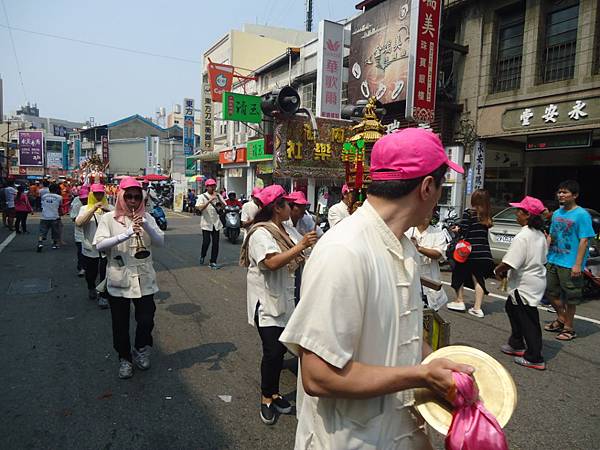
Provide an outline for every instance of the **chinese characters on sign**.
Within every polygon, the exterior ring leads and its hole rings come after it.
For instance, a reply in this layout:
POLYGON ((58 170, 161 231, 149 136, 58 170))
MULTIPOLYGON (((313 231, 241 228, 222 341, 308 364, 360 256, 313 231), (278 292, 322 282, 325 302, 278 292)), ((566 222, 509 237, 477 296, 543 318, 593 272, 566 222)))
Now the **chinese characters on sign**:
POLYGON ((229 92, 223 92, 223 108, 222 112, 224 120, 229 120, 253 123, 260 123, 262 120, 261 97, 257 96, 248 95, 229 92))
MULTIPOLYGON (((588 117, 588 114, 585 110, 588 104, 578 99, 574 104, 570 104, 570 109, 567 114, 568 118, 573 121, 578 121, 582 118, 588 117)), ((560 116, 560 112, 559 105, 554 104, 550 104, 544 108, 544 112, 541 116, 544 122, 552 124, 556 123, 560 116)), ((520 122, 522 126, 530 126, 532 119, 536 116, 531 108, 525 108, 519 117, 520 122)))
POLYGON ((342 81, 343 53, 344 49, 343 40, 344 25, 333 22, 324 20, 319 23, 319 45, 317 57, 317 84, 316 115, 319 117, 336 118, 340 118, 342 81))
POLYGON ((185 176, 193 176, 196 172, 196 161, 193 159, 187 159, 194 154, 195 142, 194 122, 195 116, 194 99, 190 98, 184 98, 184 114, 183 118, 184 122, 183 131, 183 144, 184 156, 186 160, 185 176))
POLYGON ((406 117, 414 120, 419 123, 432 123, 434 119, 437 76, 437 65, 441 10, 441 1, 427 0, 413 0, 411 7, 411 28, 410 59, 408 79, 409 88, 407 94, 406 117))
POLYGON ((18 134, 19 156, 19 166, 34 166, 43 167, 43 154, 44 142, 43 131, 19 131, 18 134))
POLYGON ((223 64, 217 64, 208 62, 208 73, 210 85, 210 95, 213 102, 221 102, 222 100, 223 93, 227 91, 231 91, 234 73, 234 66, 223 64))
POLYGON ((107 137, 106 135, 101 137, 102 155, 102 159, 105 165, 109 163, 109 144, 108 135, 107 137))
POLYGON ((247 142, 247 161, 259 161, 270 160, 273 158, 272 149, 272 139, 271 135, 267 135, 266 138, 250 141, 247 142))
POLYGON ((213 108, 211 96, 209 83, 203 83, 202 110, 202 151, 208 152, 213 150, 213 108))
POLYGON ((471 173, 472 179, 471 186, 472 190, 483 189, 484 185, 485 161, 485 142, 480 140, 475 142, 474 153, 474 160, 473 169, 471 173))

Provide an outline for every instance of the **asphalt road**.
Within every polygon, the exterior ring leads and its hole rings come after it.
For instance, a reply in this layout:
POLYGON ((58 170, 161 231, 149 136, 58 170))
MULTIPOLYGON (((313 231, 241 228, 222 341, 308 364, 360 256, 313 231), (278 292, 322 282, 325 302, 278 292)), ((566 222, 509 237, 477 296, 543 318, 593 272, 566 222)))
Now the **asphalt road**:
MULTIPOLYGON (((197 217, 170 213, 165 248, 155 250, 154 257, 161 292, 156 296, 157 306, 153 368, 147 372, 136 372, 131 380, 117 379, 118 359, 112 348, 109 311, 100 310, 86 298, 85 282, 75 275, 75 250, 70 223, 65 226, 66 245, 58 251, 46 247, 41 254, 34 253, 37 218, 30 220, 30 235, 18 235, 0 252, 0 356, 1 366, 0 401, 0 449, 44 448, 53 449, 168 449, 178 448, 209 449, 292 449, 296 422, 294 415, 282 416, 274 428, 263 425, 258 414, 260 343, 256 330, 246 323, 245 271, 236 264, 240 246, 221 241, 220 271, 198 266, 201 239, 197 217)), ((486 302, 484 320, 460 313, 442 312, 443 316, 452 323, 452 342, 471 345, 492 354, 510 370, 518 387, 519 405, 506 430, 511 449, 563 448, 588 450, 600 447, 600 381, 600 301, 590 301, 579 307, 578 314, 597 322, 580 320, 575 324, 580 337, 570 343, 559 343, 551 334, 544 334, 544 352, 549 364, 545 373, 521 368, 497 350, 508 336, 508 321, 503 311, 503 299, 490 297, 486 302)), ((295 398, 295 375, 288 369, 282 376, 281 392, 295 398)), ((10 233, 0 229, 0 247, 10 233)), ((551 313, 541 312, 543 321, 551 320, 551 313)), ((293 370, 293 359, 288 355, 287 365, 293 370)), ((440 436, 434 436, 434 443, 441 445, 440 436)))

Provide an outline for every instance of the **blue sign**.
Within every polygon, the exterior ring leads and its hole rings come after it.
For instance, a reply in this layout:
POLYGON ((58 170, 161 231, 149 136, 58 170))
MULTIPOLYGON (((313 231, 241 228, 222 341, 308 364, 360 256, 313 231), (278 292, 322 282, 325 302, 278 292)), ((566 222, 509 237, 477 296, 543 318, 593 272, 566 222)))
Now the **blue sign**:
POLYGON ((62 144, 62 152, 63 166, 64 170, 69 170, 69 145, 67 141, 63 141, 62 144))
POLYGON ((77 138, 74 142, 74 164, 75 168, 79 168, 80 164, 81 152, 81 141, 77 138))

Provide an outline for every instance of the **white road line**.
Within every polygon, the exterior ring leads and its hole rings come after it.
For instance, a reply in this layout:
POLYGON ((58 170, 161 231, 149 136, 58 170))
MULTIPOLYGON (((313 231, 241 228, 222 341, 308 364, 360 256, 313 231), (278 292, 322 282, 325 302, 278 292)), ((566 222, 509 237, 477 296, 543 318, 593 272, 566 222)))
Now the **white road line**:
MULTIPOLYGON (((600 320, 595 319, 577 315, 575 315, 575 319, 585 321, 599 325, 600 325, 600 320)), ((497 294, 491 293, 487 295, 502 300, 506 300, 506 296, 502 296, 497 294)), ((543 306, 538 306, 538 309, 549 312, 553 313, 555 311, 543 306)), ((442 284, 449 286, 451 286, 451 283, 445 282, 447 281, 442 281, 442 284)), ((472 289, 466 288, 464 288, 470 291, 474 291, 472 289)))
POLYGON ((0 245, 0 253, 4 250, 15 237, 16 236, 16 232, 12 232, 0 245))

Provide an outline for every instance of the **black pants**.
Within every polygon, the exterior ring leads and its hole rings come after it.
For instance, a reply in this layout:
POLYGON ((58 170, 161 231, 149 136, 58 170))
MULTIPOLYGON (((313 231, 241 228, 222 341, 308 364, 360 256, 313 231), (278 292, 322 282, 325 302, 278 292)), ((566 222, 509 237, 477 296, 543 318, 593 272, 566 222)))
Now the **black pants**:
POLYGON ((302 263, 295 272, 295 280, 294 295, 295 305, 297 306, 299 302, 300 298, 302 275, 304 266, 302 263))
POLYGON ((77 252, 77 269, 78 271, 84 269, 85 269, 84 256, 83 258, 82 249, 82 243, 80 242, 76 242, 77 252))
POLYGON ((131 299, 120 297, 115 297, 108 295, 108 301, 110 306, 112 322, 113 342, 113 346, 120 357, 131 361, 131 354, 130 335, 129 331, 130 325, 130 303, 133 302, 135 310, 136 330, 134 346, 138 350, 146 346, 153 346, 152 332, 154 327, 154 318, 156 307, 153 299, 153 295, 147 295, 140 298, 131 299))
POLYGON ((270 398, 274 395, 279 393, 279 386, 280 376, 283 365, 284 356, 286 352, 286 347, 278 340, 285 328, 276 326, 262 327, 258 326, 258 315, 255 315, 255 323, 262 342, 263 355, 261 362, 261 392, 264 397, 270 398))
POLYGON ((27 232, 27 220, 28 212, 24 212, 18 211, 20 212, 16 212, 16 216, 15 229, 18 233, 20 231, 24 232, 27 232))
POLYGON ((537 308, 527 305, 522 299, 517 291, 515 291, 514 298, 509 296, 506 302, 505 307, 511 326, 512 333, 507 343, 514 349, 520 349, 527 348, 523 358, 530 362, 536 363, 544 361, 541 353, 542 349, 542 337, 541 328, 539 322, 539 314, 537 308))
POLYGON ((86 282, 89 290, 94 289, 98 283, 104 279, 106 275, 107 258, 93 258, 82 255, 84 263, 85 275, 86 282), (99 276, 99 280, 97 281, 98 276, 99 276))
POLYGON ((219 249, 219 243, 220 235, 219 230, 215 230, 214 226, 212 231, 202 230, 202 244, 201 257, 204 258, 208 252, 208 248, 211 244, 211 239, 212 241, 211 254, 210 263, 216 263, 217 261, 219 249))

